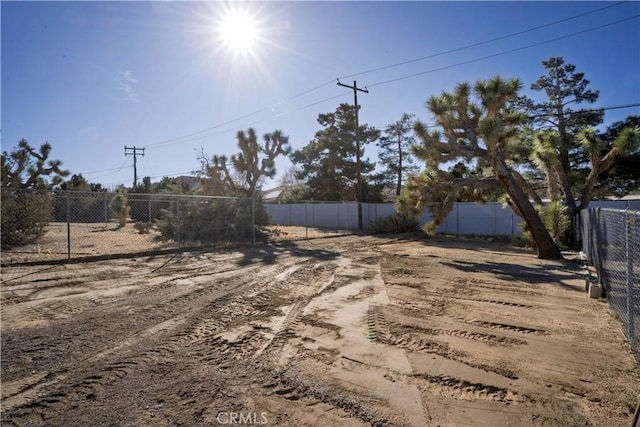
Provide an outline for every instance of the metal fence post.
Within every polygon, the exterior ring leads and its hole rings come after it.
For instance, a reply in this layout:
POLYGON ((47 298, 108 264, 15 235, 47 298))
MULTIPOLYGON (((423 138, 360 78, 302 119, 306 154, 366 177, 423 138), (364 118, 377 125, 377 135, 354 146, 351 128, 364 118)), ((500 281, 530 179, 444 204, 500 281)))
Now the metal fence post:
POLYGON ((252 211, 252 230, 253 230, 252 234, 253 242, 253 246, 257 245, 256 244, 256 229, 255 210, 255 199, 253 198, 251 199, 252 211))
POLYGON ((108 214, 108 203, 107 199, 108 197, 109 196, 105 195, 104 204, 105 222, 105 228, 109 227, 108 226, 109 217, 108 214))
POLYGON ((306 201, 304 205, 305 207, 305 238, 308 239, 308 219, 307 221, 308 215, 308 204, 306 201))
POLYGON ((179 197, 176 197, 176 207, 177 215, 176 213, 177 221, 177 229, 176 231, 178 248, 182 247, 181 246, 181 228, 180 207, 180 201, 179 197))
POLYGON ((626 280, 627 302, 628 335, 629 339, 632 343, 635 338, 634 323, 634 319, 632 311, 632 267, 633 269, 630 243, 630 229, 631 217, 628 210, 626 210, 623 215, 625 223, 625 245, 626 267, 626 280))
POLYGON ((151 196, 146 196, 149 197, 148 202, 148 222, 150 223, 152 222, 151 207, 151 196))
POLYGON ((68 193, 66 196, 66 200, 67 228, 67 250, 68 260, 72 259, 71 258, 71 244, 70 223, 70 199, 68 193))

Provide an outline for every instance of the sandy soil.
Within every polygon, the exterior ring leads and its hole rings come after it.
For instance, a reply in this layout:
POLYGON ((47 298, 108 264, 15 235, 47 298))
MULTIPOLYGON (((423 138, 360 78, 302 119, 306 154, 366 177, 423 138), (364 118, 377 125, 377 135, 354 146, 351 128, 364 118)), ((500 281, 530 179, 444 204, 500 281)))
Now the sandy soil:
POLYGON ((3 267, 1 292, 2 388, 2 425, 126 425, 149 426, 243 425, 314 426, 528 426, 629 426, 640 392, 640 371, 620 328, 605 302, 588 299, 576 263, 537 260, 532 253, 516 251, 502 244, 479 241, 345 236, 266 245, 244 250, 150 256, 55 266, 3 267))
POLYGON ((134 227, 134 222, 130 221, 123 227, 119 227, 115 222, 107 223, 71 223, 68 228, 66 223, 50 223, 46 228, 46 233, 34 243, 2 251, 1 260, 3 265, 68 259, 69 255, 73 258, 108 255, 167 249, 178 246, 171 242, 163 242, 160 233, 154 229, 146 234, 140 234, 134 227))

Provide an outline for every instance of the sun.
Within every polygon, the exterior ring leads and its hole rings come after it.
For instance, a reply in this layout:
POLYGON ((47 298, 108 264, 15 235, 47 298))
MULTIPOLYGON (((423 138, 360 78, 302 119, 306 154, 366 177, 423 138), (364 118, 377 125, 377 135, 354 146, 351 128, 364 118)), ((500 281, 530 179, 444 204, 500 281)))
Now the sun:
POLYGON ((234 54, 249 55, 253 54, 260 40, 260 29, 258 20, 246 10, 235 10, 231 9, 226 11, 220 19, 217 30, 222 43, 227 50, 234 54))

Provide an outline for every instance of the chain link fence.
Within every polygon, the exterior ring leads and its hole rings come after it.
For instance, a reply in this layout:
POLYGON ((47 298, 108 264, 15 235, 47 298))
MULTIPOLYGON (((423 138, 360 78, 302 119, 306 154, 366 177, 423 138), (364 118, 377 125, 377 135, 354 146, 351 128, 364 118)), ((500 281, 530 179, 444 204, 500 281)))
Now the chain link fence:
POLYGON ((253 245, 256 241, 256 223, 267 223, 266 212, 257 210, 255 201, 250 198, 242 198, 153 194, 64 191, 14 190, 3 188, 1 193, 2 265, 36 262, 67 260, 82 257, 100 257, 118 255, 131 255, 191 248, 253 245))
POLYGON ((620 210, 596 208, 581 211, 581 232, 583 251, 589 261, 595 268, 599 282, 603 288, 607 299, 612 309, 618 314, 637 360, 640 362, 640 266, 640 211, 634 210, 620 210))

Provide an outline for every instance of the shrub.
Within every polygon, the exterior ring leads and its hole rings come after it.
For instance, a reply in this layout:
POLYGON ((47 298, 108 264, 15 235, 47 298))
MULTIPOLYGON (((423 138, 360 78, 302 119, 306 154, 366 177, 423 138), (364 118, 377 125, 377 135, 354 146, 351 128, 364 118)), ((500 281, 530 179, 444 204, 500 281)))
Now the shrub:
MULTIPOLYGON (((556 244, 561 247, 561 238, 569 228, 571 223, 568 213, 568 208, 558 201, 554 201, 544 205, 536 205, 535 208, 539 215, 545 227, 556 244)), ((519 236, 515 236, 512 240, 513 246, 522 247, 536 248, 535 243, 525 221, 519 225, 523 233, 519 236)))
POLYGON ((130 208, 127 204, 127 198, 125 194, 118 191, 113 197, 110 202, 109 206, 112 212, 116 217, 118 221, 120 227, 125 227, 127 219, 129 215, 130 208))
POLYGON ((395 214, 384 217, 377 218, 370 222, 369 221, 368 230, 370 234, 397 234, 417 231, 419 227, 419 221, 412 217, 406 215, 395 213, 395 214))
POLYGON ((50 192, 46 192, 26 190, 13 190, 6 188, 2 188, 1 193, 1 245, 3 249, 24 245, 30 243, 40 237, 46 232, 45 227, 51 221, 53 210, 52 197, 50 192))
POLYGON ((148 222, 135 222, 134 227, 138 232, 140 234, 149 234, 152 226, 152 223, 148 222))
POLYGON ((128 199, 128 204, 130 207, 130 217, 137 222, 153 222, 159 220, 161 209, 169 209, 171 205, 166 196, 162 194, 129 194, 128 199))
POLYGON ((157 226, 164 240, 178 240, 182 242, 210 242, 249 239, 253 236, 253 215, 251 200, 247 199, 235 199, 229 198, 225 199, 197 198, 184 198, 173 201, 171 208, 161 210, 160 218, 158 219, 157 226))
POLYGON ((538 205, 536 208, 544 224, 552 238, 557 245, 560 245, 560 238, 564 235, 571 225, 571 221, 568 214, 568 208, 558 201, 554 201, 546 205, 538 205))
POLYGON ((90 223, 107 222, 109 214, 105 211, 105 201, 108 201, 106 193, 99 192, 55 191, 53 195, 54 197, 53 201, 54 211, 53 210, 54 221, 59 222, 90 223))

